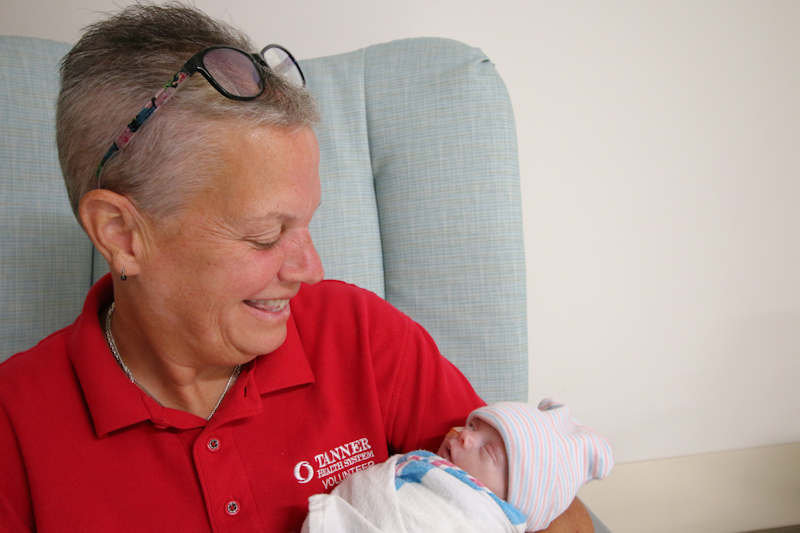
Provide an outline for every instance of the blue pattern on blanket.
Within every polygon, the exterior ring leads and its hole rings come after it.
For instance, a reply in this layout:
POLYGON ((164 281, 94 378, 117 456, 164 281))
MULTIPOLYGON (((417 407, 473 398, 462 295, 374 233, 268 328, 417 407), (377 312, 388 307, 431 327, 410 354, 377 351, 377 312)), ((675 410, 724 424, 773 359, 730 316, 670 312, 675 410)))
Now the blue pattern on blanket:
POLYGON ((490 490, 463 470, 431 452, 423 450, 418 450, 406 454, 398 458, 396 465, 395 487, 398 491, 405 483, 415 483, 422 484, 424 476, 433 469, 439 469, 451 475, 468 486, 491 497, 501 508, 512 524, 517 525, 526 523, 526 517, 517 509, 498 497, 490 490))

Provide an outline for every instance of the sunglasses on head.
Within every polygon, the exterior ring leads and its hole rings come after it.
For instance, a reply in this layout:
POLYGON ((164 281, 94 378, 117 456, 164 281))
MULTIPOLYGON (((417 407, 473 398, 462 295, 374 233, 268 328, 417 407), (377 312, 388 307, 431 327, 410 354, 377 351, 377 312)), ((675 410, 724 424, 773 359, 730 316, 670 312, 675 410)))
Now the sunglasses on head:
POLYGON ((262 68, 268 68, 276 74, 301 87, 305 86, 305 80, 298 64, 289 51, 278 45, 272 44, 265 47, 260 54, 251 54, 230 46, 213 46, 203 50, 188 60, 183 66, 154 96, 119 135, 103 157, 95 173, 99 189, 101 172, 106 163, 121 149, 128 144, 134 135, 152 115, 161 106, 173 95, 184 81, 198 71, 219 92, 227 98, 239 101, 253 100, 265 91, 265 80, 262 68))

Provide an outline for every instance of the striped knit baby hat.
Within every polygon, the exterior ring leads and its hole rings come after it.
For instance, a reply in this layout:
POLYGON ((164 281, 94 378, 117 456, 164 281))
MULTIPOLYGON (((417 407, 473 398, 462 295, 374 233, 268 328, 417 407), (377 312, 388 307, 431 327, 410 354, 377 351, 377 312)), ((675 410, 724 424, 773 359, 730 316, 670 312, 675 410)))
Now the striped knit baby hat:
POLYGON ((594 479, 603 479, 608 475, 614 465, 610 447, 607 441, 595 431, 578 424, 570 414, 570 409, 553 399, 546 399, 539 403, 538 409, 529 404, 520 402, 500 402, 477 409, 470 414, 467 422, 476 417, 486 421, 498 430, 504 441, 508 455, 509 473, 508 502, 527 516, 527 531, 538 531, 544 529, 569 507, 581 486, 594 479))

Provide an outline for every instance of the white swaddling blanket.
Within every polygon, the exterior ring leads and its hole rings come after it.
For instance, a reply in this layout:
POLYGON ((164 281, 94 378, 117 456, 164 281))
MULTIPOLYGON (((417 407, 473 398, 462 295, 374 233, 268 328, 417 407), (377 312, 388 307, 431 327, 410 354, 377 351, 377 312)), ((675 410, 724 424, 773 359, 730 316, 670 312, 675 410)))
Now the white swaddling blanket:
POLYGON ((416 451, 401 455, 395 455, 385 462, 356 473, 344 480, 331 494, 316 495, 309 498, 309 514, 303 526, 303 533, 437 533, 496 532, 521 533, 525 531, 526 517, 512 506, 500 499, 467 473, 438 456, 426 451, 416 451))

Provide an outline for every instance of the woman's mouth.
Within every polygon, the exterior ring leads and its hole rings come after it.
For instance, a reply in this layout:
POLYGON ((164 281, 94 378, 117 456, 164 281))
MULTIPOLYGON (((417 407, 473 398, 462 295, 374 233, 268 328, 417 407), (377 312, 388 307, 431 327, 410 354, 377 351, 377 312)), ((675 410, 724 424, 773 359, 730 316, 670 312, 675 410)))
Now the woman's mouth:
POLYGON ((288 298, 281 300, 245 300, 246 304, 261 311, 278 313, 283 311, 283 310, 289 302, 288 298))

